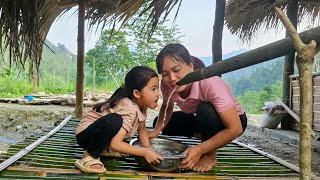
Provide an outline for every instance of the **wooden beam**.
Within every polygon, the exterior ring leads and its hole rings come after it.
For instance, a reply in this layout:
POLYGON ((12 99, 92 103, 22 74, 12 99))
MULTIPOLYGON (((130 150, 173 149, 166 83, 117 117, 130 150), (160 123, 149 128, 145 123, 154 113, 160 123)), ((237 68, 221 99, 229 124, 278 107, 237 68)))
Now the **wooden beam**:
MULTIPOLYGON (((202 175, 203 174, 192 174, 172 173, 154 172, 134 171, 107 171, 102 174, 106 175, 110 174, 111 175, 133 175, 149 177, 171 177, 186 179, 190 178, 205 179, 228 179, 232 177, 224 176, 202 175)), ((27 171, 33 171, 41 173, 83 173, 79 170, 75 169, 65 169, 45 168, 25 167, 12 166, 7 168, 8 170, 27 171)))
MULTIPOLYGON (((65 9, 66 8, 70 8, 78 5, 79 3, 79 1, 77 0, 57 0, 57 5, 58 3, 59 8, 65 9)), ((87 0, 87 2, 86 0, 87 4, 94 3, 102 2, 104 0, 87 0)))
MULTIPOLYGON (((296 51, 293 45, 291 38, 288 37, 283 39, 267 45, 261 47, 241 54, 227 59, 214 64, 199 70, 193 72, 189 74, 177 83, 178 86, 184 85, 190 83, 221 74, 229 72, 243 68, 260 63, 274 59, 296 51)), ((320 43, 320 27, 317 27, 306 31, 299 34, 303 42, 308 43, 312 40, 314 40, 318 43, 320 43)))
POLYGON ((63 169, 49 168, 27 167, 13 166, 11 166, 7 168, 7 170, 24 171, 33 171, 37 172, 54 173, 81 173, 81 171, 76 169, 63 169))

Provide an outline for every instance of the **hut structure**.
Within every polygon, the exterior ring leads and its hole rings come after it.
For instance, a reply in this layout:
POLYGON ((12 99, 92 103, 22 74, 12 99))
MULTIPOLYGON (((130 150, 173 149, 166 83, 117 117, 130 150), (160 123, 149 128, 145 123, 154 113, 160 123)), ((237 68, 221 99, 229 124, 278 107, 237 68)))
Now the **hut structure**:
MULTIPOLYGON (((108 25, 118 22, 126 23, 138 10, 143 5, 149 1, 143 0, 93 0, 34 0, 30 1, 18 0, 4 0, 0 2, 0 53, 8 50, 10 55, 10 64, 14 63, 24 68, 25 64, 29 62, 30 70, 30 74, 33 74, 33 90, 35 93, 38 83, 38 70, 41 63, 41 54, 45 39, 50 28, 54 21, 61 15, 75 6, 79 6, 78 40, 77 73, 77 81, 76 117, 82 117, 83 113, 83 78, 84 46, 84 20, 88 21, 90 28, 94 25, 108 25)), ((165 18, 175 5, 179 4, 180 0, 154 0, 149 3, 145 10, 151 9, 149 16, 149 22, 146 22, 147 26, 155 27, 161 19, 160 17, 163 13, 165 18)), ((142 13, 147 13, 143 9, 142 13)))
MULTIPOLYGON (((73 7, 79 5, 78 42, 78 64, 77 84, 82 84, 82 86, 77 87, 77 97, 82 97, 83 90, 83 67, 80 67, 84 60, 84 35, 84 19, 88 20, 90 26, 97 24, 108 24, 118 22, 126 23, 138 10, 142 5, 149 1, 143 0, 46 0, 34 0, 30 1, 20 0, 2 0, 0 3, 0 53, 8 49, 12 58, 9 63, 15 63, 23 67, 28 62, 34 75, 34 88, 37 83, 38 69, 41 63, 41 52, 43 47, 43 43, 52 24, 56 18, 73 7)), ((180 5, 182 0, 152 0, 146 9, 152 9, 149 20, 149 25, 155 28, 160 19, 163 13, 165 18, 175 5, 180 5)), ((236 3, 234 10, 236 16, 244 21, 239 24, 249 22, 247 26, 252 25, 255 21, 251 22, 250 19, 243 18, 236 13, 242 13, 248 10, 246 9, 239 10, 239 5, 251 2, 248 7, 255 5, 260 8, 261 5, 265 3, 273 5, 275 1, 258 0, 252 1, 237 0, 228 2, 227 11, 228 12, 228 6, 232 7, 232 3, 236 3)), ((59 149, 60 142, 65 146, 71 145, 72 152, 74 144, 69 142, 69 140, 74 142, 74 135, 64 135, 57 137, 53 137, 54 143, 50 144, 59 149)), ((59 160, 51 157, 44 157, 45 152, 37 157, 32 155, 25 160, 27 162, 33 162, 28 158, 35 159, 41 163, 49 158, 51 166, 58 165, 51 163, 59 160)), ((37 161, 35 165, 29 170, 33 172, 32 176, 47 176, 48 172, 54 175, 58 172, 49 170, 44 172, 42 169, 33 169, 33 167, 39 167, 37 161)), ((286 172, 281 176, 285 178, 288 172, 291 177, 297 177, 296 174, 282 167, 276 167, 276 170, 270 173, 282 171, 286 172)), ((74 124, 71 124, 60 132, 69 134, 73 132, 74 124)), ((79 178, 79 171, 65 171, 61 170, 59 173, 71 175, 67 173, 77 173, 71 178, 79 178)), ((6 176, 10 177, 12 172, 22 171, 19 166, 18 169, 8 169, 6 176)), ((71 165, 77 154, 67 161, 68 168, 75 168, 71 165)), ((269 175, 269 166, 254 175, 258 176, 265 172, 269 175)), ((245 33, 251 35, 256 29, 256 24, 245 33)), ((76 107, 76 113, 78 108, 78 117, 82 116, 82 107, 76 107)), ((240 169, 249 167, 234 167, 236 174, 242 170, 240 169)), ((226 167, 237 164, 239 162, 231 162, 231 165, 227 160, 226 167)), ((255 167, 261 165, 257 161, 249 165, 255 167)), ((229 28, 230 22, 227 17, 231 17, 231 13, 227 14, 226 19, 229 28)), ((132 161, 127 161, 122 168, 126 168, 132 161)), ((267 25, 274 25, 275 19, 272 19, 267 25)), ((229 151, 235 148, 231 145, 224 151, 229 151)), ((53 150, 53 147, 46 147, 59 154, 59 150, 53 150)), ((62 162, 61 169, 66 166, 66 162, 62 162)), ((155 174, 161 178, 165 174, 155 174)), ((244 149, 236 149, 236 151, 242 152, 244 149)), ((77 103, 81 106, 81 98, 77 103)), ((189 175, 178 177, 179 178, 185 178, 189 175)), ((219 171, 224 175, 225 170, 219 171)), ((143 174, 148 178, 150 174, 143 174)), ((240 26, 241 31, 245 26, 240 26)), ((77 119, 72 122, 77 124, 77 119)), ((42 164, 40 167, 48 167, 42 164)), ((221 179, 227 178, 231 177, 222 177, 221 179)), ((233 159, 232 154, 229 158, 233 159)), ((266 162, 272 164, 275 162, 266 162)), ((172 177, 166 175, 163 177, 172 177)), ((211 177, 218 179, 220 177, 211 177)), ((25 166, 22 162, 21 166, 25 166)), ((89 176, 84 178, 91 178, 89 176)), ((68 146, 67 150, 70 151, 68 146)), ((308 2, 312 1, 304 0, 308 2)), ((20 150, 19 148, 14 150, 20 150)))
MULTIPOLYGON (((295 87, 296 91, 295 95, 299 99, 294 103, 299 104, 299 108, 296 107, 296 111, 300 116, 300 152, 299 156, 300 174, 300 179, 310 179, 311 165, 311 141, 312 121, 318 123, 317 116, 318 111, 316 108, 317 99, 316 94, 317 90, 313 86, 316 84, 312 78, 312 64, 314 61, 314 53, 319 52, 319 43, 318 39, 312 39, 316 41, 303 42, 297 35, 297 24, 303 21, 309 22, 311 26, 319 26, 320 22, 319 20, 320 16, 319 12, 320 8, 320 5, 318 1, 306 0, 286 0, 282 1, 266 0, 252 0, 246 1, 232 0, 228 2, 226 10, 226 18, 227 25, 231 32, 238 35, 244 41, 250 41, 260 27, 264 27, 267 29, 274 27, 279 27, 280 21, 283 23, 286 28, 286 35, 291 37, 297 53, 297 63, 299 70, 300 82, 298 87, 295 87), (287 17, 283 14, 282 11, 286 11, 287 17), (307 53, 306 49, 310 49, 309 53, 307 53), (301 90, 298 94, 297 91, 301 90)), ((283 65, 282 100, 287 104, 291 104, 293 103, 288 101, 293 99, 291 92, 293 92, 289 76, 294 73, 294 68, 295 52, 286 54, 283 65)), ((283 129, 290 129, 290 119, 286 120, 282 120, 281 125, 283 129)), ((314 127, 318 127, 317 123, 314 127)), ((275 53, 278 50, 274 49, 275 53)))
MULTIPOLYGON (((226 6, 225 15, 226 25, 232 34, 236 35, 244 42, 249 42, 254 39, 258 39, 257 37, 259 30, 264 29, 265 32, 273 28, 284 28, 276 14, 274 8, 275 6, 279 7, 286 12, 287 15, 297 30, 297 24, 302 24, 302 22, 309 27, 316 27, 320 25, 320 5, 319 1, 315 0, 250 0, 229 0, 226 6)), ((293 75, 294 71, 294 58, 295 54, 291 52, 286 55, 283 65, 282 99, 287 105, 291 107, 290 99, 292 90, 290 85, 291 83, 289 76, 293 75)), ((281 123, 282 129, 290 129, 291 125, 294 122, 289 119, 284 119, 281 123)), ((287 31, 285 36, 289 36, 289 32, 287 31)))

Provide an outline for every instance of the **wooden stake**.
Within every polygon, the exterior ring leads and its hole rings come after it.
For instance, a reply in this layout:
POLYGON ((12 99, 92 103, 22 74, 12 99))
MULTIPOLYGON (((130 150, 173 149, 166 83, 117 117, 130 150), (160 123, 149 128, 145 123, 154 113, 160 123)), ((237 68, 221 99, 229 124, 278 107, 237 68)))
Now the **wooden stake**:
POLYGON ((316 47, 317 43, 313 40, 308 44, 304 44, 297 32, 295 28, 287 17, 279 7, 275 7, 275 11, 278 17, 284 25, 289 33, 291 38, 293 42, 294 47, 297 51, 297 55, 296 59, 299 72, 300 94, 301 99, 300 104, 300 150, 299 157, 300 175, 300 179, 311 179, 311 153, 312 149, 311 145, 312 143, 311 134, 312 116, 313 112, 312 105, 313 101, 312 100, 313 96, 312 92, 313 88, 312 79, 312 67, 315 55, 317 51, 318 51, 316 47))

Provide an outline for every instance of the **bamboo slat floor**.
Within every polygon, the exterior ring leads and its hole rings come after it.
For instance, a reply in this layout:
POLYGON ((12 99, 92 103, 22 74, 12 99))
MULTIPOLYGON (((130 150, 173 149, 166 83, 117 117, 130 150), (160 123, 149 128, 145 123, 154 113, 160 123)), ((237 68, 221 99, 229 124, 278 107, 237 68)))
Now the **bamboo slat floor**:
MULTIPOLYGON (((297 172, 267 157, 239 145, 235 143, 231 143, 224 147, 218 150, 218 165, 208 172, 204 173, 199 173, 191 171, 179 170, 174 173, 149 172, 139 167, 132 156, 124 158, 100 158, 108 170, 103 174, 91 174, 83 173, 74 167, 75 160, 81 158, 83 150, 78 147, 74 134, 74 130, 79 121, 76 119, 71 119, 65 126, 34 149, 7 168, 0 172, 0 179, 130 179, 187 179, 245 179, 249 178, 260 179, 298 179, 299 175, 297 172)), ((27 138, 22 142, 11 146, 8 153, 0 154, 0 162, 4 161, 41 137, 42 135, 27 138)), ((167 138, 181 141, 191 146, 201 142, 197 139, 191 139, 183 137, 171 136, 161 136, 167 138)))

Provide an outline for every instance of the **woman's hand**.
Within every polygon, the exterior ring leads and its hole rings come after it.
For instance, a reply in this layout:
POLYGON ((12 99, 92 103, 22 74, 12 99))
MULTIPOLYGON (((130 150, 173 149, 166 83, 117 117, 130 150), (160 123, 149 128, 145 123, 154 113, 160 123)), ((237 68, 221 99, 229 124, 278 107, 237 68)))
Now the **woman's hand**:
POLYGON ((145 148, 145 153, 144 157, 148 163, 160 163, 160 161, 164 159, 162 156, 158 155, 155 151, 150 148, 145 148))
POLYGON ((191 169, 197 164, 199 160, 202 155, 202 151, 200 147, 198 146, 192 146, 194 147, 189 147, 189 148, 185 150, 183 154, 187 156, 188 157, 184 159, 180 164, 180 168, 185 169, 191 169))
POLYGON ((148 134, 149 138, 153 138, 157 137, 160 133, 160 131, 154 130, 150 131, 148 131, 148 134))

